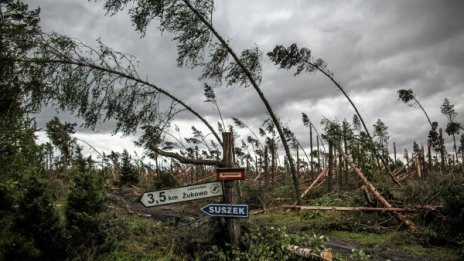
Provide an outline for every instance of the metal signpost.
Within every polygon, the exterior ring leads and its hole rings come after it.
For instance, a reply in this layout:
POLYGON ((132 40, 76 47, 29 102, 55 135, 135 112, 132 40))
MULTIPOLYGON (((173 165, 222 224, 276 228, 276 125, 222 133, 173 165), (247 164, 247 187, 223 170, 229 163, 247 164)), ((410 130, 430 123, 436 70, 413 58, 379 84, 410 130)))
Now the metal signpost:
POLYGON ((222 196, 223 192, 222 185, 220 181, 206 183, 174 188, 144 193, 140 199, 140 202, 146 207, 150 207, 163 205, 182 202, 213 197, 218 196, 222 196))
POLYGON ((249 210, 248 205, 242 204, 209 204, 200 209, 203 211, 203 212, 211 216, 233 217, 240 218, 248 218, 249 213, 248 208, 249 210))

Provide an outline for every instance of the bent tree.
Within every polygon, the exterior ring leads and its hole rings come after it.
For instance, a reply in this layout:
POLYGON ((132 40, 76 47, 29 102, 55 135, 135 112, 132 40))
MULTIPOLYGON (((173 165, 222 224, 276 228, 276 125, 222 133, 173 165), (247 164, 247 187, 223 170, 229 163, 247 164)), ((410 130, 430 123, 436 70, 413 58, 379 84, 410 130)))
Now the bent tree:
POLYGON ((61 109, 66 109, 74 113, 85 121, 85 127, 95 128, 97 124, 111 119, 116 121, 115 133, 119 131, 126 135, 134 132, 139 129, 145 132, 151 132, 150 148, 162 155, 172 157, 184 163, 216 165, 220 165, 219 161, 201 161, 182 156, 176 153, 164 151, 153 145, 161 142, 164 131, 177 113, 187 110, 203 122, 218 142, 222 145, 222 140, 208 121, 190 106, 167 90, 150 81, 143 79, 138 75, 133 57, 111 49, 100 42, 98 47, 94 48, 74 39, 62 35, 54 34, 47 35, 42 33, 27 56, 18 57, 13 55, 5 58, 16 63, 20 67, 28 68, 31 64, 39 68, 32 74, 27 74, 26 78, 32 78, 41 91, 39 99, 45 103, 51 103, 61 109), (173 102, 164 110, 154 105, 159 104, 159 96, 168 97, 173 102))
POLYGON ((446 98, 445 98, 440 108, 441 109, 441 113, 445 115, 446 116, 448 121, 447 126, 445 130, 448 135, 453 137, 453 147, 456 158, 458 157, 457 151, 456 140, 456 135, 459 134, 459 131, 462 127, 460 123, 455 122, 455 119, 457 115, 457 113, 454 108, 454 105, 450 103, 448 99, 446 98))
POLYGON ((228 40, 224 39, 213 26, 212 19, 212 14, 214 10, 214 2, 210 0, 202 1, 198 0, 194 1, 185 0, 169 1, 104 0, 104 6, 109 14, 114 14, 125 8, 129 8, 129 14, 137 31, 144 35, 150 22, 156 18, 159 22, 159 30, 174 34, 173 40, 176 42, 178 55, 177 60, 178 66, 187 66, 191 68, 199 67, 203 68, 202 79, 210 79, 221 85, 224 80, 227 85, 238 85, 246 87, 250 86, 257 92, 276 128, 285 151, 289 163, 293 181, 297 203, 301 203, 298 195, 299 183, 293 158, 279 119, 259 86, 261 81, 261 70, 260 59, 262 55, 257 46, 244 50, 238 55, 231 47, 228 40))
MULTIPOLYGON (((368 138, 369 144, 373 154, 382 161, 383 165, 388 166, 384 159, 378 152, 376 148, 372 137, 358 109, 354 103, 341 85, 335 80, 333 72, 327 69, 327 64, 321 59, 314 59, 309 49, 304 47, 302 48, 298 48, 297 44, 293 43, 287 48, 281 45, 277 45, 272 51, 267 53, 271 60, 282 69, 290 69, 296 66, 296 71, 293 76, 298 76, 301 72, 312 72, 316 71, 320 72, 330 80, 343 94, 349 102, 355 111, 356 114, 361 123, 368 138)), ((384 168, 395 183, 399 185, 399 184, 390 173, 388 167, 384 168)))

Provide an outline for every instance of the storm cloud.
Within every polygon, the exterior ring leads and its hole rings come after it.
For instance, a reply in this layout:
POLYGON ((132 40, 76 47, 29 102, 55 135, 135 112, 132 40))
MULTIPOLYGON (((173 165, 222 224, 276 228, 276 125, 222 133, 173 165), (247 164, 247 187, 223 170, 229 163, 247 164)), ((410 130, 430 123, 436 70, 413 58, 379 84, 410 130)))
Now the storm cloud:
MULTIPOLYGON (((301 120, 301 112, 306 113, 317 128, 321 128, 319 123, 323 117, 351 121, 354 111, 339 90, 323 75, 316 73, 293 76, 293 71, 280 70, 264 55, 278 44, 286 46, 292 43, 311 49, 314 57, 323 59, 338 81, 354 101, 370 127, 380 118, 388 127, 391 143, 396 142, 399 151, 412 148, 413 140, 424 145, 429 127, 425 117, 421 111, 407 106, 398 100, 397 89, 412 89, 433 120, 439 122, 440 126, 446 126, 446 119, 440 112, 440 107, 445 97, 453 103, 458 114, 456 121, 464 123, 464 28, 464 1, 403 0, 383 1, 291 1, 261 0, 253 1, 216 1, 213 24, 224 37, 230 40, 232 48, 237 51, 256 46, 263 52, 262 62, 263 76, 261 87, 276 112, 284 123, 294 130, 303 145, 308 146, 307 131, 301 120)), ((183 99, 213 122, 218 121, 218 115, 212 106, 203 102, 203 83, 197 80, 201 71, 176 67, 176 44, 169 33, 160 34, 155 21, 150 25, 144 38, 135 31, 125 10, 113 16, 107 16, 102 2, 70 0, 63 1, 29 1, 32 7, 41 6, 41 25, 45 31, 62 33, 92 45, 99 38, 112 48, 135 56, 140 61, 139 74, 183 99)), ((265 108, 252 88, 215 86, 215 90, 224 117, 232 125, 231 117, 239 118, 253 128, 259 127, 266 118, 265 108)), ((183 126, 198 125, 188 113, 179 114, 178 122, 183 126)), ((39 126, 44 126, 53 109, 38 114, 39 126)), ((106 146, 97 141, 101 136, 85 135, 86 139, 99 145, 106 146)), ((98 130, 105 133, 111 130, 112 124, 106 124, 98 130)), ((63 114, 63 120, 74 121, 71 115, 63 114)), ((110 148, 100 147, 105 151, 110 148)))

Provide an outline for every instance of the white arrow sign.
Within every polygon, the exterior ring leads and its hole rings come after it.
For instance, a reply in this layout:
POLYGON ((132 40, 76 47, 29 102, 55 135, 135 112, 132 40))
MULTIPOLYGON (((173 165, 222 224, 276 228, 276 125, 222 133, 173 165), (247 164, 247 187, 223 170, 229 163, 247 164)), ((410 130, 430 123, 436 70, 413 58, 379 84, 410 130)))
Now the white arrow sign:
POLYGON ((200 199, 212 197, 219 196, 223 195, 222 185, 220 181, 213 182, 193 185, 183 187, 179 187, 175 188, 144 193, 139 201, 146 207, 150 207, 169 204, 200 199))

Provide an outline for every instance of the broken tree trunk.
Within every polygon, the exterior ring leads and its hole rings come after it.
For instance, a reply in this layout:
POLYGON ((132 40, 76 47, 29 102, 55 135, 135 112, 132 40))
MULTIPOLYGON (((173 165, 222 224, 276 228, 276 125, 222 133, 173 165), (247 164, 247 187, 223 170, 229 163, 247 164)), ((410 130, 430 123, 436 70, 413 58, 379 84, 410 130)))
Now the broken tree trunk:
POLYGON ((306 248, 295 245, 287 245, 287 250, 288 250, 292 253, 298 256, 306 258, 313 260, 321 260, 328 261, 332 260, 332 254, 331 249, 326 249, 321 252, 321 255, 319 255, 309 248, 306 248))
MULTIPOLYGON (((319 181, 321 181, 322 178, 328 174, 328 167, 325 167, 322 171, 316 178, 308 187, 300 196, 301 199, 303 199, 311 190, 317 186, 319 181)), ((335 155, 333 160, 336 159, 337 155, 335 155)))
MULTIPOLYGON (((339 153, 342 154, 342 155, 344 159, 351 167, 362 181, 364 185, 368 188, 380 203, 386 208, 393 208, 393 207, 376 189, 368 180, 364 175, 359 168, 352 163, 349 158, 343 151, 341 148, 338 148, 339 153)), ((400 213, 395 211, 393 212, 395 216, 402 222, 408 226, 409 228, 413 230, 417 230, 417 226, 410 220, 400 213)))
POLYGON ((311 189, 313 189, 320 180, 326 175, 327 175, 328 169, 329 168, 324 168, 323 170, 316 178, 308 187, 300 196, 301 200, 302 199, 309 193, 311 189))
POLYGON ((408 160, 406 164, 404 165, 399 169, 394 171, 394 173, 392 175, 396 177, 397 176, 406 168, 416 159, 417 155, 416 155, 413 157, 409 160, 408 160))
POLYGON ((285 205, 282 207, 286 209, 307 210, 316 210, 339 211, 353 211, 376 212, 407 212, 430 211, 438 211, 440 207, 436 206, 419 206, 411 208, 388 208, 366 207, 348 207, 326 206, 307 206, 289 205, 285 205))

